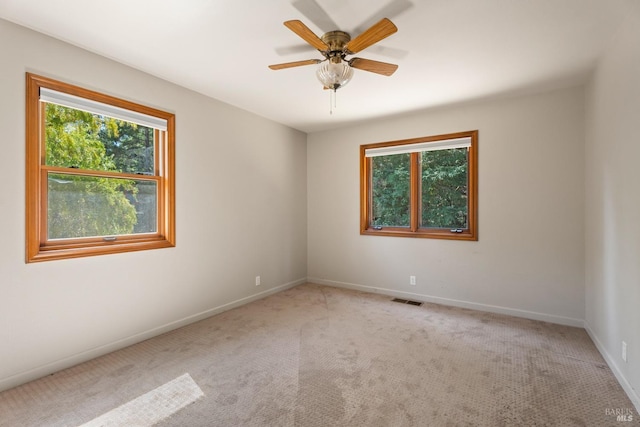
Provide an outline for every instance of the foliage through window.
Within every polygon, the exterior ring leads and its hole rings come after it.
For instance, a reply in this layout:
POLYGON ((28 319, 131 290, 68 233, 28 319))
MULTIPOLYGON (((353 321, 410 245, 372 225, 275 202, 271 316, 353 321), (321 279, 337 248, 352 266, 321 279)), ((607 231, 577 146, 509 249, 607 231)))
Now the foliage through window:
POLYGON ((360 151, 361 173, 361 234, 472 240, 477 240, 477 131, 452 134, 374 144, 362 145, 360 151))
POLYGON ((146 107, 35 75, 27 74, 27 262, 174 246, 174 118, 172 114, 146 107))

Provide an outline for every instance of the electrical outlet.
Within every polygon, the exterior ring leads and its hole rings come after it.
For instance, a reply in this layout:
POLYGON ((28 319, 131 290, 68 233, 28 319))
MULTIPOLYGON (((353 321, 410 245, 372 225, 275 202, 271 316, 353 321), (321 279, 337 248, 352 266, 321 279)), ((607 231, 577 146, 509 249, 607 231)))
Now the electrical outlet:
POLYGON ((261 280, 260 276, 256 276, 255 279, 255 284, 256 286, 260 286, 261 284, 261 280))
POLYGON ((627 343, 624 341, 622 341, 622 351, 621 356, 623 361, 627 362, 627 343))
POLYGON ((415 286, 416 284, 416 276, 410 276, 410 285, 411 285, 415 286))

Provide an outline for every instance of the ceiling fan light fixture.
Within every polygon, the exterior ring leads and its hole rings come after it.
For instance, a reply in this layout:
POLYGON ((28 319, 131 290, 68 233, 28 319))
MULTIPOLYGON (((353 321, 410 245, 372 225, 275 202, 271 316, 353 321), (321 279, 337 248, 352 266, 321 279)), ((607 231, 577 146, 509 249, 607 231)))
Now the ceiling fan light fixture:
POLYGON ((335 91, 344 86, 350 81, 353 76, 354 72, 353 68, 347 63, 342 61, 338 62, 333 62, 329 60, 321 63, 318 67, 316 74, 318 80, 322 83, 324 87, 335 91))

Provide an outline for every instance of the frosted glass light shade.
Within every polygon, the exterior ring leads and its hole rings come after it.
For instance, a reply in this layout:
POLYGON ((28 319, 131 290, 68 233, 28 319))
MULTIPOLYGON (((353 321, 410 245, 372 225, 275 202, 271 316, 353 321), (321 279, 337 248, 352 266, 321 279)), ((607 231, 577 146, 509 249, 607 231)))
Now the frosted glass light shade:
POLYGON ((354 73, 353 68, 344 62, 334 63, 330 61, 326 61, 320 64, 316 72, 317 77, 324 87, 334 90, 334 91, 348 83, 351 79, 354 73))

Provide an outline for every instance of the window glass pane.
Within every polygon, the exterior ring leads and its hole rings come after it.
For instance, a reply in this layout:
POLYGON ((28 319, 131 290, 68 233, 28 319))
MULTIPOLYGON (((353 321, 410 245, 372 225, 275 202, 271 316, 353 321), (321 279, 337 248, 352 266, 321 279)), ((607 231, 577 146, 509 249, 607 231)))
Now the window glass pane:
POLYGON ((467 218, 468 208, 468 195, 467 191, 468 183, 467 148, 453 149, 421 152, 421 174, 422 178, 421 191, 422 205, 421 226, 427 228, 459 228, 464 229, 468 228, 467 218))
POLYGON ((372 205, 373 209, 371 223, 372 227, 410 227, 410 153, 401 154, 375 157, 371 158, 372 180, 372 205))
POLYGON ((57 239, 108 236, 143 233, 152 233, 157 231, 157 186, 155 181, 149 181, 113 178, 108 178, 48 173, 48 239, 57 239))
POLYGON ((105 171, 116 171, 129 173, 150 175, 154 173, 154 129, 124 121, 97 115, 75 109, 47 103, 45 108, 46 140, 46 165, 105 171))

